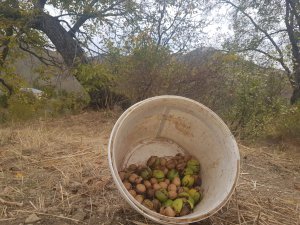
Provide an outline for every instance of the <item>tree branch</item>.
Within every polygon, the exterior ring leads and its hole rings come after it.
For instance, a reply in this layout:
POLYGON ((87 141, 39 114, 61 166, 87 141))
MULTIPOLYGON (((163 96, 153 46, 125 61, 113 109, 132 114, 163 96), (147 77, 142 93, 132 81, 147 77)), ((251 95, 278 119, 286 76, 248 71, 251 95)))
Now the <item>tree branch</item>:
POLYGON ((178 5, 178 9, 171 24, 170 25, 167 29, 164 29, 166 30, 162 32, 165 33, 172 28, 177 20, 177 19, 180 13, 181 15, 182 11, 180 10, 183 3, 183 1, 181 1, 179 7, 178 5))
POLYGON ((158 31, 158 38, 157 45, 159 46, 161 44, 162 36, 161 27, 163 18, 164 18, 166 11, 166 0, 164 0, 163 3, 163 8, 160 12, 160 16, 158 20, 157 33, 158 31))
POLYGON ((47 66, 56 66, 60 65, 56 63, 55 60, 51 60, 43 57, 44 56, 40 56, 33 51, 29 49, 29 46, 24 47, 23 45, 22 47, 22 43, 19 43, 19 48, 24 51, 34 56, 38 59, 44 64, 47 66))
POLYGON ((240 52, 251 51, 255 51, 265 55, 266 56, 271 59, 279 63, 283 67, 287 74, 289 80, 292 85, 292 87, 295 83, 293 79, 293 77, 291 71, 284 62, 282 58, 278 58, 260 49, 256 48, 246 48, 239 50, 233 52, 240 52))
POLYGON ((279 55, 283 62, 283 54, 281 50, 274 40, 267 31, 261 28, 254 20, 251 16, 238 6, 233 3, 232 2, 227 0, 224 0, 222 1, 232 6, 240 12, 250 20, 250 21, 256 29, 263 33, 266 37, 272 44, 275 48, 279 55))
MULTIPOLYGON (((80 18, 76 21, 72 28, 70 29, 68 33, 69 33, 74 37, 76 33, 79 29, 86 21, 87 20, 91 18, 94 18, 92 17, 96 15, 91 14, 83 13, 80 18)), ((94 0, 87 6, 90 8, 92 8, 97 1, 98 0, 94 0)))
MULTIPOLYGON (((120 4, 126 0, 121 0, 112 4, 108 7, 100 11, 92 13, 83 13, 75 23, 71 29, 67 32, 69 33, 74 37, 77 32, 78 32, 80 27, 89 19, 98 17, 102 16, 107 12, 111 10, 114 10, 114 7, 120 4)), ((89 4, 88 8, 94 7, 92 6, 99 0, 94 0, 89 4)), ((112 15, 114 16, 113 13, 112 15)), ((115 14, 118 15, 120 14, 115 14)))

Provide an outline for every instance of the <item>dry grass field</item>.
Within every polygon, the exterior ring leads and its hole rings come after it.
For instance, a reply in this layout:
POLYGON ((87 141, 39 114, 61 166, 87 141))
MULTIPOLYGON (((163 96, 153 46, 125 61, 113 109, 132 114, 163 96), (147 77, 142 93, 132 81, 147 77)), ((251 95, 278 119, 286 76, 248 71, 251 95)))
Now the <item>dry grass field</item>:
MULTIPOLYGON (((19 124, 13 124, 7 127, 0 128, 0 224, 6 225, 37 224, 53 225, 82 224, 110 224, 114 225, 131 224, 139 225, 154 224, 131 209, 127 203, 123 201, 111 178, 107 160, 107 146, 109 134, 119 114, 111 112, 87 112, 82 114, 55 119, 49 119, 19 124)), ((225 207, 209 219, 197 224, 234 225, 300 225, 300 147, 295 144, 260 144, 255 147, 249 147, 239 144, 242 159, 240 179, 234 194, 225 207)))

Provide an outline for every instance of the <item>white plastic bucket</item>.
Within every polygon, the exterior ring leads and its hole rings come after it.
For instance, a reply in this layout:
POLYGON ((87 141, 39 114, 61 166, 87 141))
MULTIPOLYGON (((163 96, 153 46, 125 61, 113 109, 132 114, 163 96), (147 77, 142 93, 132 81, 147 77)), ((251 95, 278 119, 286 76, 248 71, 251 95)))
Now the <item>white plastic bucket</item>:
POLYGON ((238 148, 235 139, 226 125, 215 113, 203 105, 197 102, 187 98, 176 96, 157 96, 137 103, 128 109, 123 113, 115 124, 110 137, 108 149, 109 164, 114 182, 124 198, 134 209, 146 217, 156 222, 163 224, 186 224, 202 220, 214 214, 225 204, 232 194, 236 185, 239 173, 239 166, 240 158, 238 148), (187 152, 194 156, 200 161, 203 192, 203 200, 197 205, 192 213, 182 217, 167 217, 148 209, 136 201, 129 193, 124 186, 118 174, 122 169, 133 163, 141 164, 145 164, 147 159, 152 155, 161 156, 172 156, 180 152, 182 153, 187 152))

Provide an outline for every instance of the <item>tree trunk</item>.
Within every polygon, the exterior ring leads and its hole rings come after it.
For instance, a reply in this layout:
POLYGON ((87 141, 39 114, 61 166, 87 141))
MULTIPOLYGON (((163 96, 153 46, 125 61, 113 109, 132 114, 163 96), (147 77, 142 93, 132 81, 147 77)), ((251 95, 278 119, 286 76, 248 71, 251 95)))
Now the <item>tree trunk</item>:
POLYGON ((294 77, 295 83, 293 89, 293 93, 291 97, 290 102, 292 104, 296 104, 294 103, 300 102, 300 65, 298 66, 299 68, 296 68, 295 72, 294 73, 294 77))
POLYGON ((294 89, 293 92, 292 96, 290 101, 292 105, 298 102, 299 102, 300 98, 300 88, 298 87, 294 89))
POLYGON ((68 67, 72 67, 79 62, 87 62, 84 51, 80 46, 77 40, 74 39, 71 34, 66 31, 60 23, 58 19, 47 14, 43 12, 38 16, 30 22, 29 26, 33 28, 37 29, 45 33, 54 45, 62 57, 65 63, 68 67))

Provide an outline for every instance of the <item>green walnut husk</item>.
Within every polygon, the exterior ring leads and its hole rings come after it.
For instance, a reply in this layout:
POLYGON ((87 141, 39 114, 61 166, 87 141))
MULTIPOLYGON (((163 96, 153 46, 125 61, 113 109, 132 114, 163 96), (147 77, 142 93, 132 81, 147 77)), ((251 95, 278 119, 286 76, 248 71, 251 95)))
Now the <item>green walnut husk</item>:
POLYGON ((126 187, 136 200, 146 207, 159 213, 166 216, 183 216, 191 213, 196 205, 201 201, 202 197, 202 188, 201 190, 202 180, 200 174, 200 164, 198 160, 189 155, 176 154, 178 155, 169 158, 165 157, 151 156, 148 160, 146 165, 140 165, 132 164, 123 171, 119 172, 120 177, 126 187))
POLYGON ((189 193, 189 194, 193 199, 196 205, 200 200, 201 196, 201 194, 195 189, 190 189, 188 193, 189 193))
POLYGON ((200 169, 200 165, 199 161, 198 161, 195 159, 190 159, 187 163, 187 168, 191 168, 189 169, 193 170, 194 174, 195 174, 199 173, 200 169))
POLYGON ((194 183, 194 181, 195 181, 193 176, 191 175, 187 175, 183 177, 182 181, 182 185, 186 187, 192 187, 194 183))
POLYGON ((178 197, 188 198, 191 196, 186 192, 182 192, 178 194, 178 197))
POLYGON ((164 208, 165 207, 170 206, 172 206, 173 202, 173 200, 169 199, 163 203, 164 208))
POLYGON ((187 201, 190 205, 190 208, 193 209, 195 204, 195 202, 193 198, 191 197, 190 196, 187 200, 187 201))
POLYGON ((179 176, 179 174, 177 170, 176 169, 172 169, 168 172, 167 177, 171 182, 175 177, 179 176))
POLYGON ((176 213, 180 213, 182 209, 183 205, 183 199, 179 198, 177 199, 175 199, 172 204, 172 208, 174 209, 176 213))
POLYGON ((168 199, 168 192, 164 189, 160 189, 162 190, 157 190, 155 193, 155 197, 162 203, 167 201, 168 199))
POLYGON ((152 176, 158 180, 158 182, 160 182, 164 180, 165 176, 164 172, 161 170, 153 170, 152 176))
POLYGON ((193 175, 194 173, 194 172, 191 168, 187 167, 186 169, 185 167, 183 174, 186 175, 193 175))
POLYGON ((152 177, 152 170, 148 167, 146 168, 145 168, 141 171, 140 176, 145 180, 146 180, 152 177))

